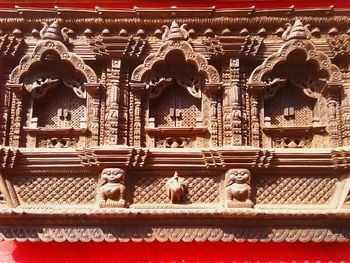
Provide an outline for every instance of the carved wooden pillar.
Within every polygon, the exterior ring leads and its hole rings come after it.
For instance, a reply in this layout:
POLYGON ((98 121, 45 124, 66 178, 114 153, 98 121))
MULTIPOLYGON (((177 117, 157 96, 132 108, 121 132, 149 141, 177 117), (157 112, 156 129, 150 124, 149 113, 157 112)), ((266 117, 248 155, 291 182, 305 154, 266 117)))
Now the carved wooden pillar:
POLYGON ((109 133, 109 144, 113 145, 117 145, 118 141, 118 132, 119 110, 119 104, 118 106, 119 98, 119 83, 121 63, 121 59, 116 59, 111 61, 111 70, 109 80, 110 80, 110 84, 107 91, 108 109, 107 107, 108 116, 108 120, 107 126, 109 130, 108 135, 109 133))
POLYGON ((240 79, 239 68, 239 59, 231 59, 230 62, 230 66, 232 77, 232 121, 231 125, 232 135, 232 145, 242 145, 241 116, 242 116, 241 111, 240 98, 239 77, 240 79))
POLYGON ((10 140, 9 144, 13 147, 19 147, 20 141, 20 137, 22 117, 22 108, 23 92, 24 88, 23 84, 12 84, 8 83, 7 86, 12 92, 13 96, 12 95, 11 119, 11 123, 10 140))
POLYGON ((259 110, 259 100, 261 96, 261 94, 265 85, 265 83, 255 83, 251 85, 250 84, 249 88, 251 95, 250 97, 251 99, 250 124, 252 125, 250 126, 251 132, 251 146, 258 147, 260 146, 260 131, 259 110))
POLYGON ((336 147, 340 146, 341 139, 338 122, 338 92, 337 92, 341 87, 342 86, 337 83, 328 83, 327 86, 327 90, 329 91, 327 99, 328 116, 329 120, 329 133, 331 141, 331 145, 332 147, 336 147))
POLYGON ((230 66, 230 60, 228 60, 223 62, 223 71, 222 75, 223 85, 223 145, 232 145, 232 107, 231 103, 232 99, 232 92, 231 85, 232 81, 231 77, 232 77, 230 66))
POLYGON ((141 108, 141 104, 142 94, 147 84, 143 83, 139 83, 131 82, 130 85, 133 95, 133 102, 134 106, 133 113, 133 125, 132 123, 133 129, 133 140, 132 145, 137 147, 141 147, 142 140, 141 137, 141 131, 142 133, 141 126, 142 126, 141 119, 141 113, 142 109, 141 108))
POLYGON ((93 84, 86 84, 86 89, 89 97, 88 100, 90 100, 91 109, 88 109, 88 116, 90 125, 91 137, 90 146, 98 146, 99 144, 99 138, 100 116, 100 95, 99 91, 100 89, 100 85, 96 83, 91 83, 93 84))
POLYGON ((1 170, 0 172, 0 191, 4 196, 6 200, 7 205, 11 208, 13 208, 17 206, 18 205, 18 201, 17 203, 12 200, 9 190, 7 186, 4 173, 1 170))
POLYGON ((239 85, 240 79, 239 58, 232 58, 226 62, 228 64, 226 70, 224 69, 223 77, 224 85, 224 106, 223 104, 224 116, 223 122, 224 128, 224 145, 242 145, 242 123, 241 100, 241 91, 239 85))
POLYGON ((219 145, 218 130, 218 117, 217 110, 218 98, 217 93, 221 86, 221 83, 209 83, 211 84, 206 84, 206 88, 209 92, 210 96, 210 126, 211 142, 211 146, 214 147, 218 147, 219 145))
POLYGON ((10 93, 8 89, 6 87, 6 81, 7 77, 5 72, 4 71, 3 66, 4 68, 4 64, 0 60, 0 66, 2 70, 1 73, 2 79, 1 77, 0 84, 0 145, 4 146, 8 143, 7 139, 8 133, 8 124, 10 105, 10 93))
POLYGON ((341 107, 341 113, 342 131, 341 129, 342 144, 343 146, 348 145, 350 144, 350 83, 350 79, 346 79, 346 83, 345 81, 343 88, 343 92, 341 94, 341 102, 342 100, 341 107))

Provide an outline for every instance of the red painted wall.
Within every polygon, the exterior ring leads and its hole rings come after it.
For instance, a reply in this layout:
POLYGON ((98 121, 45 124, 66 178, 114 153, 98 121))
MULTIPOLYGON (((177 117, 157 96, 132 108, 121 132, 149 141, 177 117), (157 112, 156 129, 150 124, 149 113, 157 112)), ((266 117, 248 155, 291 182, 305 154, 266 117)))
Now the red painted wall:
POLYGON ((201 243, 161 243, 157 242, 149 243, 142 242, 138 243, 133 243, 129 242, 125 243, 80 243, 39 243, 0 242, 0 263, 21 262, 39 263, 42 262, 80 262, 84 263, 89 262, 199 262, 269 262, 350 262, 350 243, 250 243, 246 242, 242 243, 222 243, 224 242, 212 243, 207 242, 201 243))
MULTIPOLYGON (((293 262, 350 262, 350 242, 344 243, 253 243, 246 242, 242 243, 211 243, 207 242, 201 243, 161 243, 157 242, 149 243, 142 242, 138 243, 95 243, 91 242, 87 243, 62 243, 0 242, 0 263, 21 262, 84 262, 203 262, 242 262, 246 261, 255 262, 293 262)), ((56 5, 63 7, 81 7, 94 8, 95 6, 108 7, 131 8, 135 6, 142 7, 167 7, 171 6, 184 7, 198 6, 209 7, 214 5, 218 8, 231 7, 241 8, 255 6, 259 8, 266 8, 289 7, 293 5, 297 7, 328 7, 333 4, 335 8, 350 7, 350 0, 322 0, 314 1, 310 0, 282 1, 201 1, 154 1, 111 3, 96 3, 99 1, 90 1, 86 3, 78 3, 54 1, 43 3, 29 3, 25 0, 17 2, 0 0, 0 8, 18 6, 52 7, 56 5)))

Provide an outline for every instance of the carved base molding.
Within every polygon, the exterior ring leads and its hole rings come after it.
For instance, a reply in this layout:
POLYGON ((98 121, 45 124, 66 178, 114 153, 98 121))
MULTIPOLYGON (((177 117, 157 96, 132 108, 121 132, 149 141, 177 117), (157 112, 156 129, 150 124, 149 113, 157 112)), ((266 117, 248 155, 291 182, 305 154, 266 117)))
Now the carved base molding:
POLYGON ((317 228, 313 229, 296 227, 292 228, 260 227, 229 227, 217 228, 214 226, 208 226, 204 228, 182 227, 173 227, 169 226, 161 227, 142 227, 108 226, 106 227, 92 226, 83 227, 47 227, 43 228, 39 227, 0 227, 0 241, 9 240, 24 241, 65 242, 63 241, 76 242, 80 241, 85 242, 93 241, 96 242, 108 241, 106 242, 126 242, 130 241, 137 242, 143 241, 150 242, 157 241, 164 242, 168 241, 175 242, 190 242, 194 241, 198 242, 202 242, 206 241, 215 242, 221 241, 226 242, 241 242, 245 241, 254 242, 271 242, 298 242, 345 242, 350 240, 350 229, 338 227, 332 228, 317 228))

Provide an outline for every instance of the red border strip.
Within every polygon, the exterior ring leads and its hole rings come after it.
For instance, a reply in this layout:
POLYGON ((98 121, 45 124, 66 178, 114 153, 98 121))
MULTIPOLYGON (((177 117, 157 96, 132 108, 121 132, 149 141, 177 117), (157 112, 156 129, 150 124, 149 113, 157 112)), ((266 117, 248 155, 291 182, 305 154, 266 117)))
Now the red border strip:
POLYGON ((90 242, 86 243, 79 242, 75 243, 57 243, 53 242, 49 243, 36 242, 36 243, 27 242, 23 243, 15 242, 0 242, 0 262, 24 262, 28 263, 53 262, 242 262, 246 261, 251 262, 290 262, 294 261, 299 262, 350 262, 350 242, 344 243, 303 243, 299 242, 293 243, 259 243, 251 243, 247 242, 239 243, 234 242, 226 243, 221 242, 215 243, 206 242, 200 243, 193 242, 191 243, 173 243, 167 242, 163 243, 157 242, 148 243, 144 242, 110 243, 105 242, 99 243, 90 242))
POLYGON ((16 6, 27 7, 34 7, 51 8, 55 6, 65 7, 93 8, 96 6, 110 8, 133 8, 134 6, 141 7, 169 7, 173 6, 182 7, 210 7, 214 6, 217 8, 245 8, 253 6, 257 8, 286 8, 292 6, 297 8, 310 7, 326 7, 333 6, 336 8, 345 8, 350 7, 350 0, 335 0, 331 1, 327 0, 307 1, 303 0, 285 1, 278 1, 274 0, 270 1, 213 1, 210 2, 206 1, 132 1, 120 1, 116 2, 102 1, 102 3, 98 1, 83 2, 79 1, 50 1, 45 2, 37 1, 29 2, 0 1, 0 8, 12 8, 16 6))

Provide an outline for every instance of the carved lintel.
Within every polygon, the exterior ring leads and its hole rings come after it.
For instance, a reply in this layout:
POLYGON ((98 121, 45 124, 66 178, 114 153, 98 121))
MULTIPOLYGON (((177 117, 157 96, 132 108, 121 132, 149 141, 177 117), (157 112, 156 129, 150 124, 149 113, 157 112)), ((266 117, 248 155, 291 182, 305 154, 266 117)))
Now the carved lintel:
POLYGON ((99 83, 87 83, 84 85, 87 92, 93 95, 94 94, 96 94, 101 88, 101 84, 99 83))
POLYGON ((206 83, 205 86, 206 90, 210 93, 212 94, 216 93, 221 89, 222 83, 206 83))
POLYGON ((252 93, 258 93, 260 92, 265 88, 266 84, 265 82, 254 82, 254 84, 249 84, 251 83, 246 84, 248 85, 248 90, 252 93))
POLYGON ((130 82, 129 84, 131 88, 134 92, 140 92, 146 89, 147 85, 146 83, 140 82, 130 82))
POLYGON ((22 94, 22 92, 23 92, 25 88, 24 89, 24 84, 22 83, 14 83, 8 82, 6 85, 7 88, 17 94, 22 94))
POLYGON ((340 149, 335 149, 331 151, 331 158, 335 169, 344 169, 348 170, 350 167, 350 149, 348 148, 338 148, 340 149))
POLYGON ((340 82, 332 81, 331 81, 327 82, 327 83, 322 91, 323 94, 328 93, 333 93, 338 91, 343 88, 343 84, 340 82))

